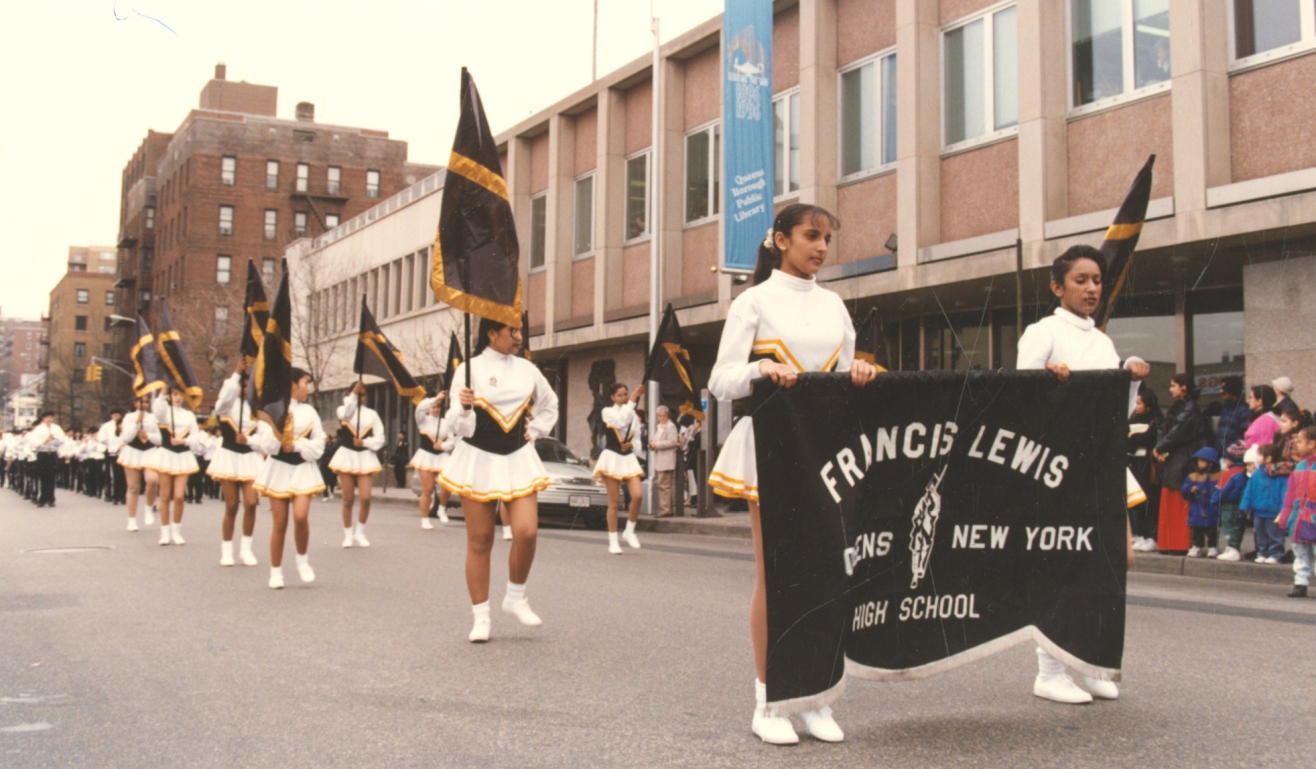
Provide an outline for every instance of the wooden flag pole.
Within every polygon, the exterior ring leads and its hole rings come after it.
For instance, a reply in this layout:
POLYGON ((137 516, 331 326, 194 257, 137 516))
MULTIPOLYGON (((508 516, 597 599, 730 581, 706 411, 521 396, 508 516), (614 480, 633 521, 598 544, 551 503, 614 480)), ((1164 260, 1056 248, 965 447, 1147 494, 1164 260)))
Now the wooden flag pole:
MULTIPOLYGON (((465 337, 466 357, 464 369, 465 375, 465 385, 466 389, 471 389, 471 362, 472 358, 471 351, 471 316, 469 312, 464 314, 464 331, 465 337)), ((471 406, 464 406, 464 410, 470 410, 471 406)))

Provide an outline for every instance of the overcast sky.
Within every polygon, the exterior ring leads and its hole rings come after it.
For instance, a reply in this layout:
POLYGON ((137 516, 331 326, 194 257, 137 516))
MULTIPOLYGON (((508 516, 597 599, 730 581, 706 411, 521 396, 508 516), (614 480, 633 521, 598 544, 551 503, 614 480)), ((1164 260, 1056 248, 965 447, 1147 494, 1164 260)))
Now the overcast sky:
MULTIPOLYGON (((0 0, 4 20, 0 27, 0 229, 0 310, 5 316, 36 317, 47 309, 48 295, 64 271, 68 246, 113 245, 117 236, 121 171, 149 129, 172 132, 196 102, 217 61, 227 64, 227 78, 279 87, 278 117, 292 119, 296 102, 314 102, 317 122, 381 129, 408 143, 410 160, 441 165, 449 153, 457 116, 459 71, 464 64, 474 73, 495 134, 590 82, 593 0, 434 0, 354 2, 343 0, 59 0, 55 2, 0 0)), ((599 74, 603 74, 652 50, 646 0, 599 0, 599 74)), ((721 13, 721 0, 654 0, 664 42, 721 13)))

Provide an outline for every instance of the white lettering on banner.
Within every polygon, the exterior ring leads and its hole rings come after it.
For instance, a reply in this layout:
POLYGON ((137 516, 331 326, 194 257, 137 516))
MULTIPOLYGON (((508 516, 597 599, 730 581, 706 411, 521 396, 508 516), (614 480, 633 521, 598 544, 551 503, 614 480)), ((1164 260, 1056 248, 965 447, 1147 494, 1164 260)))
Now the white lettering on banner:
POLYGON ((1008 439, 1014 438, 1016 434, 1010 430, 999 429, 987 457, 988 461, 1001 465, 1005 465, 1005 459, 1000 453, 1005 449, 1008 439))
POLYGON ((885 624, 889 601, 873 602, 871 601, 856 607, 852 627, 853 632, 878 624, 885 624))
POLYGON ((929 596, 916 596, 903 598, 900 605, 899 621, 941 619, 981 619, 980 615, 976 612, 976 594, 957 594, 955 595, 929 596))
POLYGON ((1009 526, 980 525, 955 525, 953 535, 952 548, 967 549, 987 549, 990 545, 990 549, 1004 549, 1009 530, 1009 526), (989 541, 984 541, 982 537, 986 533, 989 537, 989 541))
POLYGON ((860 535, 855 541, 855 545, 844 550, 843 555, 845 568, 847 575, 853 575, 854 567, 860 562, 869 558, 886 556, 890 551, 893 535, 891 531, 878 533, 874 532, 860 535))
POLYGON ((1046 527, 1025 527, 1027 540, 1025 550, 1033 550, 1036 543, 1038 550, 1094 551, 1091 541, 1093 527, 1082 527, 1062 526, 1056 527, 1048 526, 1046 527))

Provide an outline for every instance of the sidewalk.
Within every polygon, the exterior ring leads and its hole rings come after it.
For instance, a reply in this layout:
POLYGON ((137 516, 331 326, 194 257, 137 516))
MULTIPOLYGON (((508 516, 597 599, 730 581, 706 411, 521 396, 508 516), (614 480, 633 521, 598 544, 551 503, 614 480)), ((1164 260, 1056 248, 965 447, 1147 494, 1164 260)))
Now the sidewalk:
MULTIPOLYGON (((1266 565, 1247 562, 1223 562, 1208 558, 1191 558, 1150 553, 1136 553, 1131 572, 1280 585, 1292 585, 1293 573, 1291 564, 1266 565)), ((698 518, 694 507, 685 507, 685 517, 658 518, 642 515, 637 523, 637 530, 650 533, 713 536, 746 539, 752 538, 748 512, 723 512, 720 517, 698 518)), ((395 492, 388 496, 375 495, 374 504, 405 504, 414 509, 416 502, 415 494, 400 495, 395 492)), ((1245 538, 1244 549, 1248 549, 1249 541, 1245 538)))

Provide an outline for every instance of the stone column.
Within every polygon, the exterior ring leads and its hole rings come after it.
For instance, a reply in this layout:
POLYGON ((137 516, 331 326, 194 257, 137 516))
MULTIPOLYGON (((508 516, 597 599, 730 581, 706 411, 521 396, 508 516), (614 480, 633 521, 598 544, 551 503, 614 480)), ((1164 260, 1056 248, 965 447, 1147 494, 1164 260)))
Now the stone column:
POLYGON ((574 142, 575 122, 573 118, 559 113, 549 118, 549 158, 546 212, 546 298, 546 347, 553 347, 556 323, 571 317, 571 288, 573 244, 574 142))
POLYGON ((623 244, 625 233, 626 180, 625 175, 625 130, 626 124, 625 91, 608 88, 600 92, 598 101, 595 197, 596 235, 594 298, 594 326, 601 332, 607 310, 620 307, 622 303, 623 244))
POLYGON ((1170 0, 1172 95, 1172 120, 1174 143, 1174 168, 1157 168, 1158 173, 1173 172, 1176 219, 1182 222, 1199 220, 1206 207, 1206 189, 1228 183, 1232 180, 1229 112, 1228 51, 1228 28, 1225 4, 1214 0, 1170 0))
POLYGON ((1063 2, 1022 3, 1017 6, 1018 50, 1019 136, 1018 140, 1019 174, 1020 236, 1027 246, 1044 240, 1045 221, 1063 218, 1068 215, 1067 124, 1067 87, 1064 63, 1068 52, 1065 33, 1065 11, 1063 2))
POLYGON ((800 0, 799 78, 801 123, 800 128, 800 202, 819 205, 834 211, 837 205, 838 153, 837 143, 838 103, 837 60, 837 23, 836 0, 800 0))
POLYGON ((902 270, 915 267, 919 248, 940 243, 940 171, 941 161, 939 19, 938 4, 919 0, 897 0, 897 158, 897 196, 898 267, 902 270))

